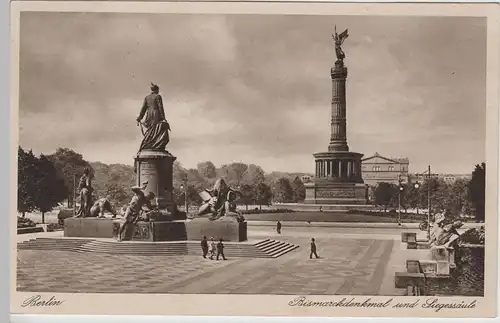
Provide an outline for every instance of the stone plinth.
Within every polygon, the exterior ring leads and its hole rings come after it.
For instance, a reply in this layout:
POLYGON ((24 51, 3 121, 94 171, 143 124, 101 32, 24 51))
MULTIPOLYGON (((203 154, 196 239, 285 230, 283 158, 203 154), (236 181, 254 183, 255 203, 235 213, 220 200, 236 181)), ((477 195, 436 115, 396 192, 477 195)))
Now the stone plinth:
POLYGON ((422 273, 397 272, 396 272, 395 274, 395 278, 394 280, 396 289, 397 288, 405 288, 405 289, 409 286, 416 286, 422 288, 424 287, 425 283, 425 275, 422 273))
POLYGON ((314 154, 316 161, 316 174, 313 182, 305 183, 306 195, 304 203, 311 204, 348 204, 366 205, 368 202, 368 192, 367 187, 363 182, 361 172, 361 162, 362 154, 349 152, 327 152, 314 154))
POLYGON ((64 220, 64 237, 75 237, 98 238, 109 238, 113 237, 113 223, 114 219, 104 218, 68 218, 64 220))
POLYGON ((153 203, 165 214, 166 219, 186 219, 185 215, 177 211, 177 207, 173 201, 173 164, 176 158, 166 151, 162 151, 142 150, 135 158, 136 184, 138 186, 142 186, 142 183, 146 181, 148 182, 145 193, 153 192, 156 197, 153 203))
MULTIPOLYGON (((201 240, 202 236, 213 237, 217 240, 221 238, 225 241, 233 241, 238 242, 247 240, 247 222, 239 223, 234 219, 220 219, 215 221, 211 221, 206 218, 198 218, 193 220, 177 221, 168 221, 138 222, 128 227, 124 236, 124 240, 141 241, 184 241, 201 240)), ((112 236, 117 239, 119 227, 124 220, 114 220, 112 236)))
POLYGON ((243 222, 239 223, 236 219, 229 217, 225 217, 211 222, 208 218, 197 218, 189 222, 187 226, 187 233, 189 240, 200 240, 204 235, 208 238, 212 237, 217 240, 221 238, 227 241, 234 241, 238 242, 247 240, 247 222, 243 222))

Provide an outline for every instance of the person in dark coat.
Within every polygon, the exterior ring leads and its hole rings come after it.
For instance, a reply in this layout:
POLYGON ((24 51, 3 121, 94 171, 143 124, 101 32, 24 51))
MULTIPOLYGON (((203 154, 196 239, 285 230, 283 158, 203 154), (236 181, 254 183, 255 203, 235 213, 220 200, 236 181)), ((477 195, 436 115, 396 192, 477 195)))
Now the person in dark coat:
POLYGON ((216 260, 219 260, 219 256, 222 256, 223 260, 227 260, 224 254, 224 248, 223 241, 222 237, 219 241, 219 243, 217 245, 217 253, 216 260))
POLYGON ((203 258, 206 258, 208 253, 209 248, 207 238, 208 237, 204 236, 201 242, 201 246, 203 254, 203 258))
POLYGON ((319 258, 318 254, 317 256, 317 251, 316 247, 315 240, 314 238, 311 239, 310 248, 310 260, 314 254, 315 258, 319 258))
POLYGON ((280 221, 278 221, 276 227, 277 233, 280 234, 281 234, 281 231, 282 225, 280 221))

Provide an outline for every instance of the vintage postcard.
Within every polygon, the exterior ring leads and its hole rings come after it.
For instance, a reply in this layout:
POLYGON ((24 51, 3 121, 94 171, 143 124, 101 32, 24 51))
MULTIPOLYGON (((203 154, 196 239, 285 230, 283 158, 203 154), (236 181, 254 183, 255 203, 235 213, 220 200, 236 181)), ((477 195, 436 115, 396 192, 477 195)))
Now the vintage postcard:
POLYGON ((339 316, 494 317, 497 311, 499 53, 500 31, 498 8, 495 4, 372 4, 229 2, 143 2, 13 1, 12 6, 12 191, 18 193, 12 203, 12 314, 53 314, 279 316, 339 316))

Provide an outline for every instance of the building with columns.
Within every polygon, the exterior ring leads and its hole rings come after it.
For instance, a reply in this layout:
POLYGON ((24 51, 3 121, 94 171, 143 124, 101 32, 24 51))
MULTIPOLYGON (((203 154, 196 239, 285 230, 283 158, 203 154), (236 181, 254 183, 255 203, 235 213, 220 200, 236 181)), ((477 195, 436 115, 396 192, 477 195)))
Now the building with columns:
POLYGON ((399 184, 399 177, 404 182, 408 181, 409 175, 409 158, 399 158, 385 157, 376 152, 373 156, 362 159, 362 166, 361 170, 364 183, 370 186, 374 186, 382 182, 395 184, 399 184))
POLYGON ((331 130, 330 141, 327 152, 319 152, 314 154, 315 162, 315 176, 313 181, 304 184, 306 189, 306 197, 304 202, 307 204, 367 204, 367 186, 364 184, 362 176, 362 160, 363 154, 349 151, 347 140, 346 90, 347 68, 344 64, 343 57, 337 56, 337 60, 330 71, 332 83, 331 118, 330 122, 331 130))

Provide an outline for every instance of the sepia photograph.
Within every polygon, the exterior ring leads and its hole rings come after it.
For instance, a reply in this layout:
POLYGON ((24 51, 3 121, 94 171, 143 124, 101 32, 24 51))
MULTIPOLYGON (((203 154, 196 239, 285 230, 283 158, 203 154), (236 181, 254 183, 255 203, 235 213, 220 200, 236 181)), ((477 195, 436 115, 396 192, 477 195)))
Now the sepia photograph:
POLYGON ((488 304, 496 304, 496 254, 488 258, 484 250, 497 244, 497 138, 487 138, 497 130, 498 106, 488 109, 488 18, 477 15, 383 15, 339 14, 215 12, 100 12, 96 10, 19 10, 17 32, 17 141, 13 143, 17 152, 14 245, 15 293, 24 295, 16 305, 21 310, 56 311, 69 303, 68 295, 92 298, 134 295, 156 297, 225 295, 228 303, 240 296, 283 297, 287 309, 329 307, 329 316, 337 309, 356 311, 382 308, 421 311, 431 315, 461 316, 476 308, 488 295, 484 285, 492 285, 488 304))

